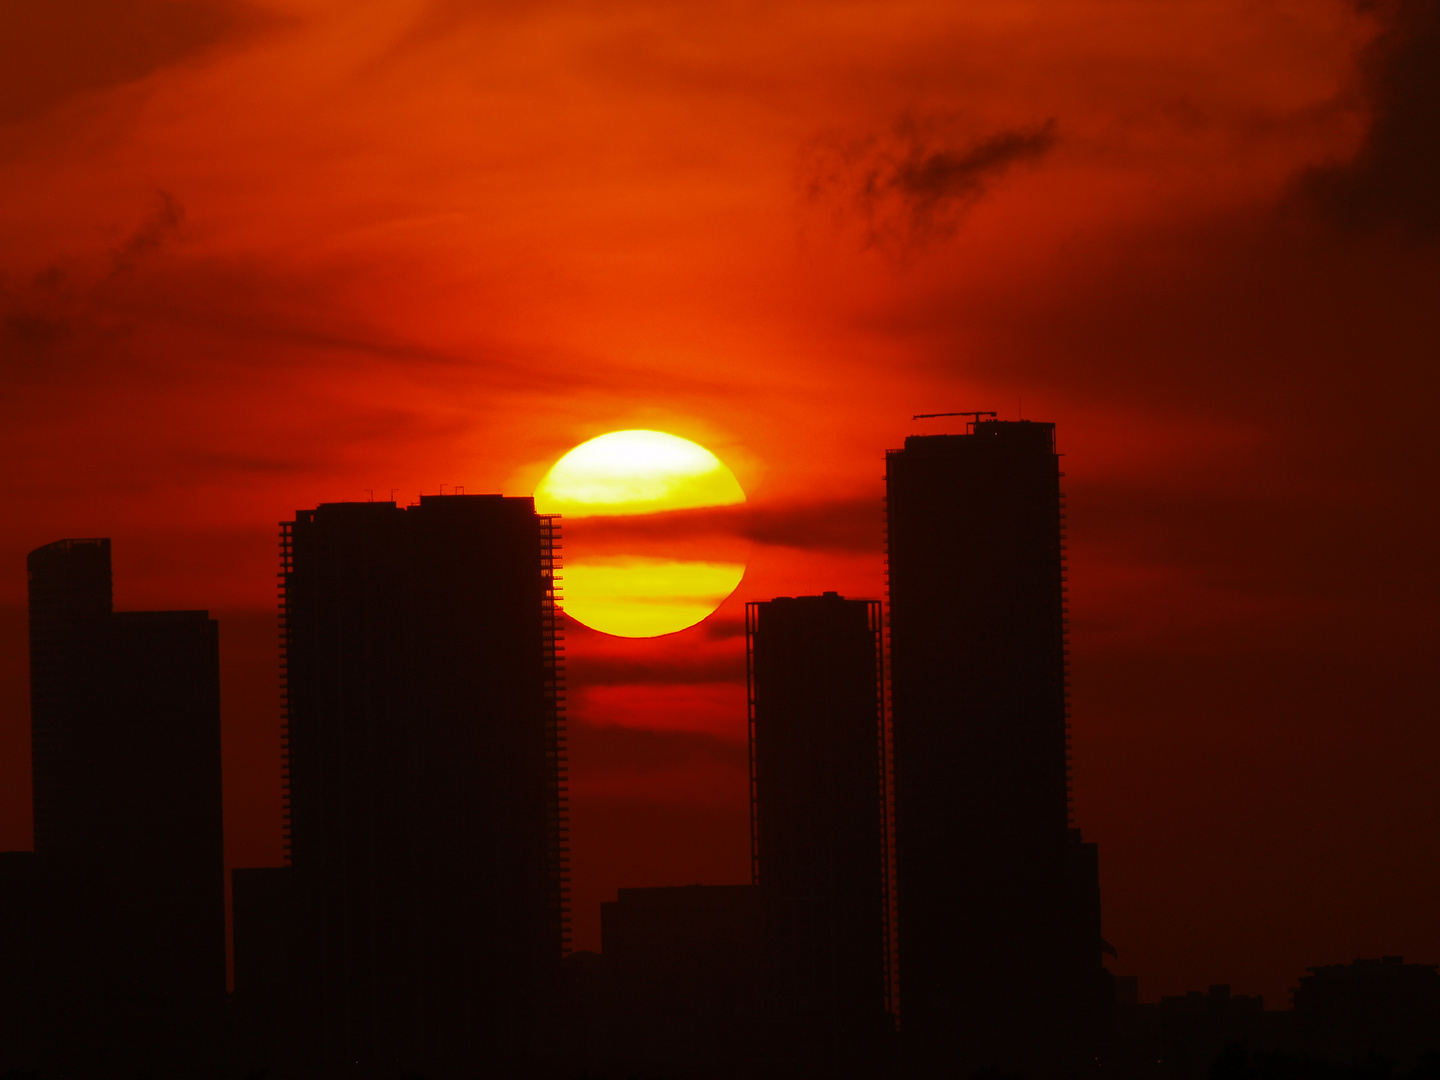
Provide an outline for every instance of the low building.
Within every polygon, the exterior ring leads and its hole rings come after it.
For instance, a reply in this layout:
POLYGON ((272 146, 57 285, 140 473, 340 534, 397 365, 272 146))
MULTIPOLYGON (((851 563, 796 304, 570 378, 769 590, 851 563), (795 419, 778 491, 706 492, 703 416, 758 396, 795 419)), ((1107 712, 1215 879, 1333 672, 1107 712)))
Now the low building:
POLYGON ((1406 964, 1401 956, 1385 956, 1379 959, 1358 959, 1350 964, 1311 967, 1293 992, 1297 1047, 1309 1056, 1347 1063, 1375 1055, 1407 1067, 1427 1053, 1440 1053, 1440 978, 1436 965, 1406 964))

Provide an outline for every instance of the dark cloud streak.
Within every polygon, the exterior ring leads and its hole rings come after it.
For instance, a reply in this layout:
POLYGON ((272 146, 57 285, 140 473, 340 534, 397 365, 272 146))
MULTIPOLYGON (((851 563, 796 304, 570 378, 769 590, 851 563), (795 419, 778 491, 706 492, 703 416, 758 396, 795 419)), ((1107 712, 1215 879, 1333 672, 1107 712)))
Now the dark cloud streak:
POLYGON ((158 192, 159 205, 137 230, 120 245, 115 254, 113 268, 113 274, 124 273, 178 235, 184 219, 184 210, 174 196, 163 190, 158 192))
POLYGON ((571 720, 567 733, 571 762, 584 770, 601 772, 615 768, 644 772, 668 769, 699 759, 710 759, 735 768, 747 768, 747 747, 711 735, 693 732, 644 730, 617 726, 597 726, 571 720))
POLYGON ((27 120, 74 96, 131 82, 198 52, 261 20, 255 8, 230 0, 179 3, 174 0, 12 0, 0 6, 0 123, 27 120))
POLYGON ((97 357, 108 357, 114 363, 116 327, 125 321, 112 296, 114 282, 139 270, 178 238, 184 217, 183 207, 170 193, 159 190, 154 210, 113 248, 107 266, 93 262, 53 263, 16 285, 0 284, 0 383, 55 381, 72 377, 77 370, 94 364, 97 357))
POLYGON ((1302 179, 1301 192, 1316 202, 1328 220, 1346 228, 1398 227, 1418 239, 1433 239, 1440 234, 1440 5, 1432 0, 1398 0, 1381 8, 1384 28, 1361 56, 1362 75, 1373 112, 1371 126, 1362 147, 1350 162, 1312 170, 1302 179))
POLYGON ((988 193, 1000 179, 1018 165, 1035 163, 1052 152, 1058 142, 1056 118, 1028 128, 1001 129, 974 140, 954 139, 939 133, 940 122, 905 114, 890 135, 821 146, 807 189, 812 201, 838 194, 849 212, 857 212, 865 223, 867 244, 897 255, 953 236, 967 212, 988 193))
POLYGON ((566 519, 565 526, 567 538, 584 537, 587 543, 606 546, 634 543, 683 540, 718 535, 742 537, 756 543, 807 550, 867 553, 879 553, 882 545, 882 506, 877 496, 780 506, 766 504, 672 511, 645 515, 566 519))
POLYGON ((913 143, 907 156, 888 170, 877 169, 871 176, 867 197, 893 190, 908 201, 917 215, 933 213, 935 205, 947 200, 968 200, 980 197, 990 182, 1016 164, 1036 160, 1050 151, 1056 143, 1054 118, 1039 127, 1025 131, 1002 131, 960 150, 948 148, 932 149, 917 140, 913 143))
POLYGON ((658 660, 648 656, 625 658, 603 655, 576 655, 566 659, 567 678, 576 685, 635 685, 639 684, 682 685, 717 682, 743 682, 745 677, 744 662, 733 657, 701 653, 693 656, 673 656, 658 660))

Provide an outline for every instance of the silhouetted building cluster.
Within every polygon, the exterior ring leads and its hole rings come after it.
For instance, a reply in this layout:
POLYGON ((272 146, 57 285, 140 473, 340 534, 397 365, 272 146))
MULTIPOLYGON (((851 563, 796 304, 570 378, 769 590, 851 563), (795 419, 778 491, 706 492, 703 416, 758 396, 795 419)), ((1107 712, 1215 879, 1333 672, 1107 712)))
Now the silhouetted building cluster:
POLYGON ((623 889, 601 908, 602 951, 567 953, 568 838, 558 524, 523 497, 427 496, 408 508, 389 502, 323 504, 280 526, 286 866, 233 871, 233 993, 226 1000, 217 627, 205 612, 114 613, 108 540, 62 540, 29 555, 36 851, 0 854, 0 1068, 68 1076, 289 1075, 829 1077, 1102 1076, 1189 1080, 1226 1067, 1251 1076, 1303 1053, 1340 1062, 1377 1052, 1409 1067, 1440 1048, 1440 976, 1394 958, 1310 970, 1284 1014, 1222 986, 1142 1006, 1133 979, 1111 977, 1103 962, 1098 855, 1071 821, 1064 506, 1052 424, 976 417, 964 435, 915 436, 887 456, 887 604, 829 593, 749 603, 746 608, 752 883, 623 889))
POLYGON ((576 973, 591 999, 579 1015, 587 1026, 579 1058, 597 1067, 626 1076, 633 1072, 665 1074, 681 1068, 722 1076, 753 1064, 753 1049, 765 1041, 761 1026, 766 1019, 759 993, 765 956, 764 911, 758 889, 748 885, 692 885, 688 886, 619 889, 616 901, 601 903, 601 953, 589 971, 576 973))
POLYGON ((1132 995, 1117 995, 1111 1030, 1103 1047, 1102 1074, 1133 1080, 1207 1080, 1281 1078, 1288 1080, 1405 1077, 1429 1079, 1440 1075, 1440 976, 1435 965, 1407 964, 1398 956, 1309 969, 1292 991, 1292 1009, 1266 1009, 1262 997, 1232 994, 1228 984, 1161 998, 1158 1003, 1139 1004, 1132 995))
POLYGON ((1331 965, 1310 968, 1293 993, 1294 1042, 1319 1057, 1335 1060, 1354 1060, 1374 1053, 1408 1065, 1440 1052, 1440 976, 1436 965, 1406 964, 1400 956, 1386 956, 1377 960, 1358 959, 1349 965, 1331 965))
POLYGON ((218 627, 204 611, 113 612, 109 540, 60 540, 28 556, 34 825, 34 856, 8 856, 4 872, 4 951, 15 958, 24 983, 5 973, 7 1063, 84 1075, 102 1067, 144 1071, 205 1061, 220 1038, 226 986, 226 962, 218 627))
POLYGON ((1275 1022, 1280 1013, 1265 1011, 1263 997, 1232 994, 1229 984, 1215 984, 1202 991, 1162 997, 1158 1003, 1140 1005, 1132 999, 1117 1003, 1113 1044, 1107 1050, 1108 1071, 1123 1076, 1149 1076, 1187 1080, 1205 1080, 1214 1061, 1227 1047, 1240 1045, 1254 1051, 1275 1052, 1285 1043, 1285 1034, 1275 1022))

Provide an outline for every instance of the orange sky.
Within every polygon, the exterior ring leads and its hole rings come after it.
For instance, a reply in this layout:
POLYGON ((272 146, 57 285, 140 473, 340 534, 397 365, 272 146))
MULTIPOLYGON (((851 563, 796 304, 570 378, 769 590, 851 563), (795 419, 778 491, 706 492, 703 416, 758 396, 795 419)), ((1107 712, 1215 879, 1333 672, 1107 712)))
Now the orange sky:
POLYGON ((1226 980, 1279 1006, 1305 966, 1387 953, 1440 962, 1440 808, 1432 789, 1440 738, 1433 692, 1437 451, 1433 434, 1440 283, 1440 16, 1430 0, 1357 6, 1332 0, 997 0, 991 3, 471 3, 464 0, 24 0, 0 10, 0 438, 9 462, 0 550, 0 847, 30 843, 23 554, 60 536, 113 536, 120 607, 208 607, 222 619, 228 854, 237 866, 279 860, 273 524, 321 501, 465 489, 525 494, 561 452, 609 429, 654 427, 702 442, 732 466, 751 496, 752 514, 661 529, 660 546, 718 528, 753 540, 751 569, 735 598, 702 627, 648 645, 571 633, 576 944, 597 945, 597 903, 618 885, 743 880, 748 872, 740 605, 744 600, 828 589, 879 596, 882 453, 916 430, 911 413, 982 407, 1058 422, 1069 500, 1077 819, 1101 847, 1107 937, 1147 998, 1226 980))

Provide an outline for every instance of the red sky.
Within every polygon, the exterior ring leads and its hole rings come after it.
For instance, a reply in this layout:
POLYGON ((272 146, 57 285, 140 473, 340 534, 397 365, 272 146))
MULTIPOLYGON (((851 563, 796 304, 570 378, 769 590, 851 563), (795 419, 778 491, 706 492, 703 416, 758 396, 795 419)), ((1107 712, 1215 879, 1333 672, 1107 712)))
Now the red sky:
POLYGON ((1433 1, 1252 0, 741 3, 472 3, 461 0, 23 0, 0 10, 0 443, 9 462, 0 535, 0 848, 30 844, 23 554, 61 536, 113 536, 119 607, 209 607, 222 621, 228 858, 237 866, 280 860, 274 523, 318 502, 464 488, 522 494, 570 446, 607 430, 649 426, 701 441, 735 468, 754 512, 669 527, 677 547, 718 528, 753 540, 750 570, 736 597, 702 627, 649 644, 570 634, 576 945, 598 945, 598 903, 618 885, 742 881, 748 876, 741 603, 822 589, 880 595, 883 452, 919 430, 911 413, 982 407, 1056 422, 1068 476, 1077 820, 1101 848, 1106 934, 1147 999, 1224 980, 1279 1007, 1305 966, 1389 953, 1440 962, 1440 728, 1434 696, 1438 452, 1433 428, 1440 338, 1440 11, 1433 1))

